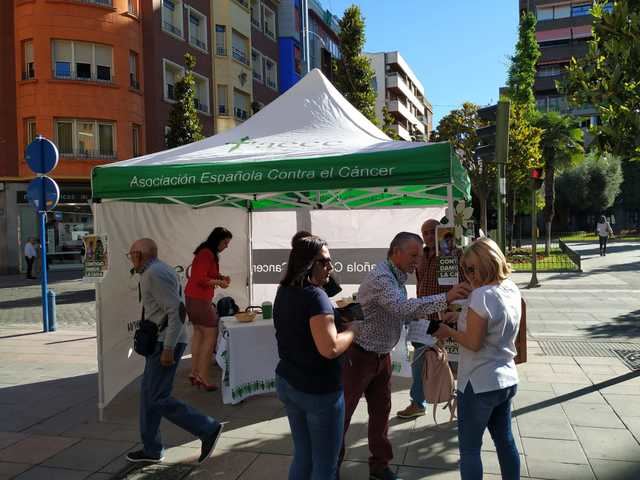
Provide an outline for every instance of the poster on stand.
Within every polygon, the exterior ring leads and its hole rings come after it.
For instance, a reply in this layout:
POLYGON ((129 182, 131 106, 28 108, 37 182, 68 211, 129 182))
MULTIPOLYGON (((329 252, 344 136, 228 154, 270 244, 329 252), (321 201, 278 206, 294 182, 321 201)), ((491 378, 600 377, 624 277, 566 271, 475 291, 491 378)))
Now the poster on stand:
POLYGON ((108 244, 107 235, 87 235, 83 237, 84 246, 83 277, 85 280, 96 281, 102 280, 108 272, 108 244))

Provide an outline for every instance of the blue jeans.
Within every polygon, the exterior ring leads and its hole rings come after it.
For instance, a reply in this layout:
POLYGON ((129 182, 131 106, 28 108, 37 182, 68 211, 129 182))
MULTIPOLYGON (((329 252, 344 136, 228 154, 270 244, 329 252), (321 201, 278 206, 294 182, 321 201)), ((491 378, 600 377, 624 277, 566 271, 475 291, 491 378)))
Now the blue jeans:
POLYGON ((423 384, 422 378, 423 372, 425 347, 423 343, 412 342, 412 346, 414 347, 414 361, 411 366, 412 374, 412 384, 410 390, 410 398, 412 403, 425 409, 427 404, 424 397, 423 384))
POLYGON ((476 394, 469 381, 464 392, 458 391, 458 431, 460 455, 461 459, 460 470, 462 480, 483 480, 483 470, 481 458, 481 448, 483 435, 487 426, 495 445, 503 480, 520 480, 520 460, 518 451, 513 438, 511 427, 511 401, 517 390, 517 385, 498 390, 476 394))
POLYGON ((184 403, 172 397, 171 393, 178 364, 184 352, 186 345, 182 343, 175 345, 174 356, 175 363, 169 367, 165 367, 160 364, 160 358, 163 348, 163 344, 159 342, 153 354, 147 357, 141 385, 140 412, 140 425, 141 437, 145 453, 149 455, 162 455, 164 451, 159 429, 161 421, 163 417, 197 437, 202 439, 212 434, 220 424, 214 419, 202 414, 184 403))
POLYGON ((276 379, 276 387, 279 398, 284 403, 287 413, 294 443, 294 457, 289 470, 289 480, 332 480, 336 478, 338 465, 338 458, 343 437, 345 407, 343 390, 326 394, 311 394, 300 391, 291 386, 285 379, 277 374, 276 379))

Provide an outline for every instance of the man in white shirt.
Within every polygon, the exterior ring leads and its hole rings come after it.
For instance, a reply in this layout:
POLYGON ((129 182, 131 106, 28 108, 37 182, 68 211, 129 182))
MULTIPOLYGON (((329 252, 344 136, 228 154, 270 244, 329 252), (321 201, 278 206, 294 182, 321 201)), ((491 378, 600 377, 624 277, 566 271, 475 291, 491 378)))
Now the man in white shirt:
POLYGON ((36 250, 34 246, 34 239, 31 237, 29 237, 25 245, 24 250, 24 254, 27 266, 27 272, 26 279, 33 279, 37 278, 32 275, 33 266, 35 259, 37 255, 36 250))

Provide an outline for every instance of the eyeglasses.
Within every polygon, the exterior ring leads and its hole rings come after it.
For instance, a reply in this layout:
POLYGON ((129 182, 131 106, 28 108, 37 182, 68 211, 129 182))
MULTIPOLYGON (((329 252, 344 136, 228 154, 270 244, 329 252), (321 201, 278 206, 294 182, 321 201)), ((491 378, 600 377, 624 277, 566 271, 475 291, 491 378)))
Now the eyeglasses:
POLYGON ((320 263, 321 263, 324 268, 329 267, 327 266, 332 265, 332 259, 330 258, 321 258, 319 259, 315 259, 315 262, 320 263))

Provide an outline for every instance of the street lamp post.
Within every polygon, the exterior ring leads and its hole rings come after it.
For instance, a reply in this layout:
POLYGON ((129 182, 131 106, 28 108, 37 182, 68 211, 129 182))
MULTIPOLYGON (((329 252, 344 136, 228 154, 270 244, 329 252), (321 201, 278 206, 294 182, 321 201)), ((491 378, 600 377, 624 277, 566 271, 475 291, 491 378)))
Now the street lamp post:
POLYGON ((306 72, 304 73, 309 73, 311 69, 310 57, 309 42, 309 17, 308 0, 301 0, 302 12, 303 46, 305 57, 305 62, 306 72))

